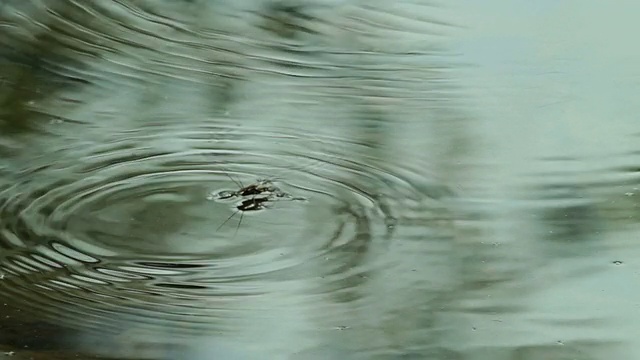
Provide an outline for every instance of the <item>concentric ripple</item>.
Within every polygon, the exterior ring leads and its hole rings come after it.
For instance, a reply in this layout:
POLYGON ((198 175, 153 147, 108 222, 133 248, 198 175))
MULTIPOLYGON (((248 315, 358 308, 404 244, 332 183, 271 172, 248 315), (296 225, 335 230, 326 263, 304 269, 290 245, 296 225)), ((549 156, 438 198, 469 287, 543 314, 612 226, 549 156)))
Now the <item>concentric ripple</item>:
MULTIPOLYGON (((146 3, 125 1, 85 2, 69 0, 50 8, 35 4, 31 16, 9 16, 7 22, 32 32, 36 48, 45 48, 39 66, 57 78, 77 80, 74 87, 59 88, 23 105, 18 115, 35 114, 44 119, 30 143, 20 144, 2 169, 0 188, 0 270, 3 298, 25 303, 43 317, 80 328, 120 331, 114 317, 130 317, 137 326, 162 327, 177 325, 175 335, 199 334, 204 329, 233 330, 247 311, 272 294, 293 294, 289 301, 307 303, 320 293, 346 303, 360 296, 351 290, 386 263, 368 261, 375 249, 384 249, 400 231, 409 239, 448 227, 449 213, 442 194, 449 194, 419 160, 412 166, 395 163, 377 138, 398 111, 385 107, 398 99, 399 107, 414 106, 423 98, 416 73, 379 67, 380 59, 395 53, 370 55, 366 27, 393 27, 410 13, 396 13, 387 18, 376 7, 340 5, 339 16, 321 21, 319 13, 333 9, 326 5, 306 13, 286 8, 257 9, 223 8, 214 22, 189 21, 146 10, 146 3), (342 22, 358 21, 363 15, 375 20, 354 30, 363 49, 350 50, 339 35, 352 30, 342 22), (261 183, 263 178, 273 187, 242 195, 240 189, 261 183)), ((29 55, 31 50, 19 49, 25 35, 17 31, 1 42, 29 55)), ((416 17, 408 33, 424 35, 416 17)))
MULTIPOLYGON (((192 135, 211 131, 205 128, 179 133, 185 151, 161 151, 147 145, 160 140, 149 133, 135 138, 130 132, 99 146, 68 149, 58 163, 22 172, 19 180, 2 192, 2 229, 0 245, 4 248, 0 270, 5 276, 4 293, 16 299, 29 297, 34 290, 47 294, 34 306, 58 318, 72 303, 80 319, 94 319, 89 323, 102 324, 110 313, 125 313, 135 308, 140 317, 151 312, 156 320, 189 322, 191 330, 207 323, 202 316, 216 317, 216 310, 198 305, 197 299, 204 297, 221 300, 282 291, 281 281, 300 281, 308 277, 329 276, 331 283, 370 270, 361 262, 372 242, 383 243, 388 240, 398 222, 411 221, 410 210, 394 208, 400 199, 411 195, 417 205, 423 195, 407 181, 396 177, 391 171, 340 157, 330 151, 337 144, 316 137, 315 142, 322 155, 310 150, 308 137, 290 135, 284 151, 243 152, 227 149, 203 149, 204 139, 192 135), (269 178, 279 195, 268 196, 258 211, 238 210, 242 201, 266 195, 224 196, 256 183, 261 178, 269 178), (403 220, 396 218, 396 213, 404 214, 403 220)), ((233 149, 233 129, 226 129, 216 136, 229 138, 221 143, 233 149)), ((269 133, 259 135, 268 143, 269 133)), ((246 131, 243 139, 252 138, 246 131)))

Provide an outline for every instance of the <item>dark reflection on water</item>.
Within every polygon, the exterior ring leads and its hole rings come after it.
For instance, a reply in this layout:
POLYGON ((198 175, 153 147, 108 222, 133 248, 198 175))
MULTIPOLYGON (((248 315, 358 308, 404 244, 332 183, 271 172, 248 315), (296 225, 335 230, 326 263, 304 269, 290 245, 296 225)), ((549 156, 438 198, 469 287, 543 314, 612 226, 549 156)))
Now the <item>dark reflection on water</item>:
MULTIPOLYGON (((4 318, 0 323, 0 350, 22 358, 211 359, 560 359, 633 358, 636 331, 625 309, 635 309, 633 246, 637 208, 637 136, 631 141, 626 123, 613 128, 625 139, 602 161, 578 140, 568 152, 566 138, 551 144, 559 133, 512 113, 530 114, 527 101, 516 99, 524 89, 506 82, 504 73, 488 74, 487 56, 469 57, 483 66, 469 77, 468 92, 457 83, 463 64, 453 54, 456 15, 426 1, 200 1, 64 1, 4 2, 0 7, 0 244, 0 296, 4 318), (487 114, 471 105, 478 99, 494 105, 496 96, 502 103, 487 114), (529 128, 509 130, 519 121, 529 128)), ((532 108, 550 119, 561 102, 532 108)))
MULTIPOLYGON (((406 4, 406 8, 388 9, 380 4, 321 3, 311 4, 186 2, 182 4, 138 1, 86 2, 9 2, 2 7, 3 43, 1 143, 4 156, 0 192, 2 300, 34 319, 16 332, 35 331, 51 340, 37 348, 120 358, 356 358, 421 356, 434 350, 419 333, 430 330, 429 302, 437 303, 448 286, 446 280, 429 280, 423 265, 429 253, 446 252, 453 235, 451 210, 447 202, 455 194, 442 180, 450 175, 439 169, 448 159, 428 155, 422 139, 403 141, 407 133, 432 129, 444 136, 436 146, 457 147, 441 125, 425 118, 424 110, 445 121, 450 110, 437 92, 446 89, 443 54, 424 34, 444 33, 448 25, 418 16, 413 10, 429 10, 429 4, 406 4), (52 324, 42 331, 35 323, 52 324)), ((7 345, 33 347, 33 342, 14 337, 3 339, 7 345)))

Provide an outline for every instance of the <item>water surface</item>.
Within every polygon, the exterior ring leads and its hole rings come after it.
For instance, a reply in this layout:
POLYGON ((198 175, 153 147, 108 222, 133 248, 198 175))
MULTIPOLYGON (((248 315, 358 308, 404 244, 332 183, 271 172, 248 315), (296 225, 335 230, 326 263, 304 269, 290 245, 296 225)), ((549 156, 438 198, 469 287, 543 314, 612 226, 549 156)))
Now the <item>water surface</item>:
POLYGON ((284 3, 272 1, 81 1, 8 2, 1 6, 0 101, 0 298, 4 304, 0 338, 2 350, 20 358, 46 358, 179 359, 584 359, 633 358, 638 355, 634 285, 638 272, 635 253, 640 122, 635 121, 640 53, 632 47, 634 2, 620 1, 616 7, 589 1, 483 3, 460 0, 445 5, 422 1, 300 1, 284 3))

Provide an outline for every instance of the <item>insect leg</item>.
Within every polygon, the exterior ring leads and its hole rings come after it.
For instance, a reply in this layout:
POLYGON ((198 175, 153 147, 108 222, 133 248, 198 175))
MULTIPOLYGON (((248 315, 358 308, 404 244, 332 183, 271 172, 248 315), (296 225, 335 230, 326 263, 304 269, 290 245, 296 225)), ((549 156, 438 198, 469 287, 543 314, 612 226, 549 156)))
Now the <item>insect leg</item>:
MULTIPOLYGON (((245 212, 241 212, 241 214, 240 219, 236 228, 236 230, 234 234, 234 238, 235 238, 238 232, 240 225, 241 225, 244 213, 245 212)), ((238 211, 240 211, 239 209, 238 211)))
POLYGON ((244 186, 239 178, 237 181, 234 179, 233 178, 225 168, 223 168, 223 170, 227 176, 235 185, 239 186, 239 188, 244 188, 244 186))
MULTIPOLYGON (((218 228, 215 230, 217 231, 226 223, 240 211, 241 210, 238 210, 236 211, 227 218, 224 222, 220 224, 218 228)), ((241 217, 242 219, 242 215, 241 213, 241 217)))

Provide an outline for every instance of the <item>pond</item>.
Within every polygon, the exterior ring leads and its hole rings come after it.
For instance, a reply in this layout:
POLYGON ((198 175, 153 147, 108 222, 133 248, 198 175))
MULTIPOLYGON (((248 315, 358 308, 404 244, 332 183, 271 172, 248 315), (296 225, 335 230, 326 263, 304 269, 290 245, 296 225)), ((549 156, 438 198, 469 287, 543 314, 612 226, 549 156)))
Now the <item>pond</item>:
POLYGON ((615 6, 596 1, 456 1, 256 0, 116 0, 108 1, 7 1, 0 6, 0 356, 22 359, 448 359, 499 360, 640 358, 638 300, 640 213, 640 102, 640 51, 632 45, 640 3, 621 0, 615 6))

